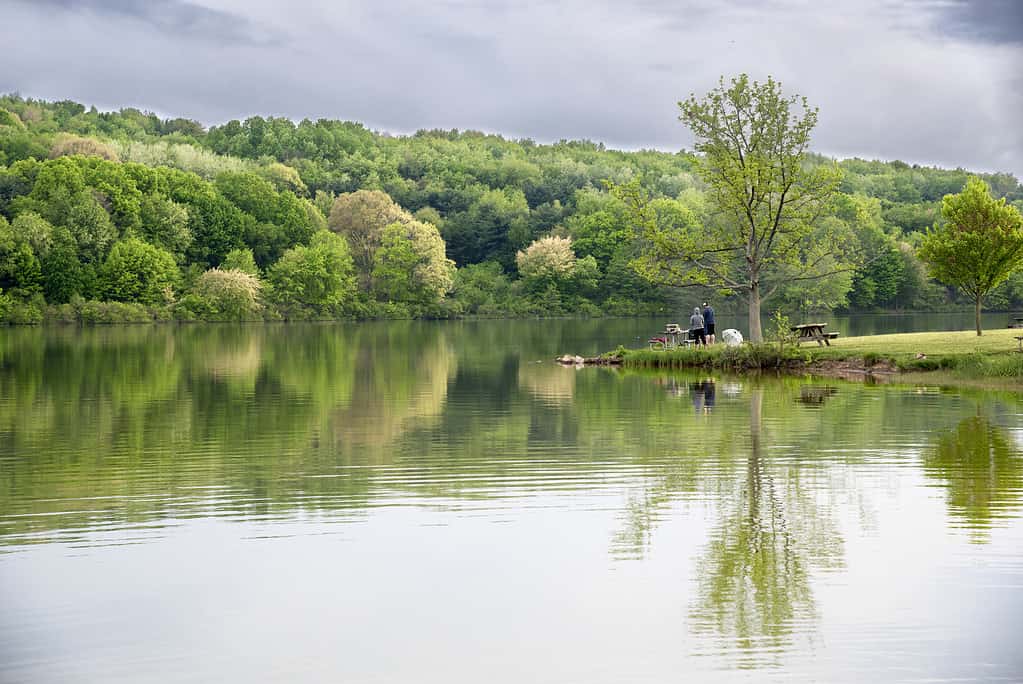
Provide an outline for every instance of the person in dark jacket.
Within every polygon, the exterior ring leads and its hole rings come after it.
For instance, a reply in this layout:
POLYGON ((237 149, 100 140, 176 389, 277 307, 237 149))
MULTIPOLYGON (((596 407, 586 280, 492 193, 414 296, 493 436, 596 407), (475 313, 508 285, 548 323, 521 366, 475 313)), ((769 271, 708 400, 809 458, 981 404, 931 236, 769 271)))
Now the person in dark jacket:
POLYGON ((690 318, 690 339, 694 340, 698 344, 706 346, 707 342, 704 328, 705 322, 699 307, 695 307, 693 315, 690 318))
POLYGON ((705 332, 707 340, 709 344, 714 344, 716 340, 715 337, 715 314, 713 309, 707 302, 703 302, 703 314, 705 332))

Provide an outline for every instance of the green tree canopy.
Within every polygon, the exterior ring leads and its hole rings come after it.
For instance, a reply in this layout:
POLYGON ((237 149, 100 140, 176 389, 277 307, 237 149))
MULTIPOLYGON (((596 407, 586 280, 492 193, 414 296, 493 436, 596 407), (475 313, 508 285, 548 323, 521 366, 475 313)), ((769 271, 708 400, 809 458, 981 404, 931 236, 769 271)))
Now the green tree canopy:
POLYGON ((47 301, 56 304, 67 303, 75 295, 84 294, 91 283, 87 282, 91 273, 86 273, 79 258, 77 244, 69 229, 63 226, 55 226, 53 232, 51 245, 41 260, 44 294, 47 301))
MULTIPOLYGON (((967 296, 961 288, 941 287, 929 277, 914 248, 939 216, 941 196, 963 189, 968 171, 851 158, 836 164, 844 173, 833 203, 819 198, 805 179, 825 181, 836 163, 799 145, 814 121, 802 99, 780 95, 777 84, 758 85, 743 77, 699 99, 682 103, 681 118, 697 132, 698 152, 618 151, 584 139, 544 144, 473 131, 425 130, 406 136, 380 135, 355 122, 254 117, 209 129, 185 119, 166 119, 132 108, 107 113, 69 101, 49 102, 0 94, 0 211, 39 260, 46 302, 63 303, 75 296, 103 297, 96 275, 115 241, 135 236, 174 255, 187 292, 211 266, 230 271, 227 254, 246 248, 263 274, 290 248, 309 244, 313 234, 328 227, 347 236, 357 265, 361 300, 375 295, 372 273, 386 226, 416 220, 436 226, 446 243, 445 254, 463 268, 477 263, 501 265, 469 270, 447 311, 484 310, 494 315, 586 309, 590 299, 608 313, 653 312, 680 296, 677 286, 694 286, 699 297, 715 296, 726 312, 736 304, 719 298, 736 294, 748 300, 756 289, 764 305, 830 308, 847 303, 853 309, 946 307, 967 296), (570 235, 579 275, 547 299, 518 277, 516 254, 542 235, 570 235), (718 183, 752 173, 748 209, 718 183), (500 287, 495 297, 477 297, 488 282, 500 287), (545 304, 566 295, 571 299, 553 309, 545 304), (731 142, 743 155, 728 157, 731 142), (605 179, 620 190, 607 193, 605 179)), ((984 298, 985 306, 1023 307, 1023 276, 1011 276, 984 298)), ((1023 187, 1013 175, 981 174, 995 195, 1023 210, 1023 187)))
POLYGON ((521 190, 506 188, 502 190, 487 190, 471 204, 467 210, 451 214, 446 219, 444 226, 444 237, 448 244, 448 254, 460 265, 480 262, 491 259, 499 261, 508 270, 514 269, 516 250, 527 245, 530 241, 529 226, 529 208, 526 197, 521 190))
POLYGON ((809 107, 804 97, 783 95, 780 84, 769 78, 765 84, 752 81, 744 73, 727 85, 723 82, 703 98, 692 97, 680 103, 682 121, 693 131, 701 157, 697 168, 708 188, 707 193, 715 214, 702 222, 687 219, 679 226, 663 227, 640 185, 619 186, 619 196, 626 200, 652 249, 643 261, 645 272, 675 286, 706 285, 745 293, 748 301, 750 340, 763 341, 760 316, 761 299, 783 285, 827 277, 839 271, 851 270, 848 241, 839 239, 815 223, 826 201, 836 190, 842 174, 834 164, 808 165, 807 158, 811 132, 817 121, 817 110, 809 107))
POLYGON ((129 238, 115 244, 99 272, 99 283, 101 290, 110 301, 135 302, 152 305, 168 303, 173 300, 173 288, 178 276, 177 266, 172 255, 137 238, 129 238))
POLYGON ((20 214, 11 222, 11 227, 15 235, 29 244, 35 254, 40 258, 46 257, 53 243, 53 226, 37 213, 28 211, 20 214))
POLYGON ((980 313, 983 299, 990 291, 1007 279, 1012 272, 1023 267, 1023 218, 1016 208, 1006 204, 1006 199, 994 200, 986 183, 978 178, 971 178, 960 194, 946 195, 942 201, 941 213, 945 221, 944 225, 936 225, 926 234, 919 248, 919 255, 928 265, 932 277, 944 283, 957 287, 973 299, 975 306, 975 320, 977 336, 982 334, 980 313))
POLYGON ((315 233, 309 246, 300 245, 288 250, 269 270, 267 276, 272 289, 272 297, 286 317, 304 317, 322 315, 340 315, 352 300, 356 289, 352 257, 344 238, 328 231, 315 233))
POLYGON ((105 258, 111 245, 117 237, 117 231, 110 219, 109 215, 96 196, 90 190, 83 190, 67 198, 63 193, 58 193, 57 206, 63 205, 67 207, 63 223, 75 239, 80 257, 85 262, 98 264, 105 258))
POLYGON ((306 205, 289 191, 278 192, 271 182, 254 173, 223 173, 216 178, 216 185, 221 194, 237 207, 256 220, 245 223, 244 239, 247 245, 253 252, 258 264, 264 267, 278 259, 284 250, 297 244, 306 244, 314 231, 306 205))
POLYGON ((235 270, 255 276, 258 276, 260 272, 254 259, 252 251, 247 248, 234 249, 226 255, 221 265, 222 270, 235 270))
POLYGON ((446 257, 445 244, 436 227, 428 223, 413 220, 407 223, 394 222, 385 228, 382 235, 382 243, 374 255, 373 284, 378 293, 391 301, 431 306, 440 302, 452 287, 455 269, 454 262, 446 257))
POLYGON ((0 289, 5 292, 11 292, 20 296, 24 296, 39 291, 41 282, 41 271, 39 262, 28 241, 18 235, 4 217, 0 216, 0 289))
POLYGON ((146 195, 141 204, 141 234, 145 240, 170 252, 180 264, 184 262, 186 253, 192 242, 192 233, 188 223, 190 219, 187 207, 174 201, 159 193, 146 195))

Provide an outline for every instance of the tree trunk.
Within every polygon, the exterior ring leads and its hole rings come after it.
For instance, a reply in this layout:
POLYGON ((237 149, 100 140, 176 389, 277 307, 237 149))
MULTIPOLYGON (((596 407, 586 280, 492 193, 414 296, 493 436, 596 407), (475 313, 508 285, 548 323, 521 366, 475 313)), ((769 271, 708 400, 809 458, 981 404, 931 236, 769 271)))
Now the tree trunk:
POLYGON ((981 298, 982 297, 978 296, 975 301, 975 318, 976 332, 977 336, 982 336, 981 317, 981 298))
POLYGON ((759 282, 752 282, 750 289, 748 302, 749 312, 749 338, 752 343, 761 343, 763 340, 760 312, 761 314, 761 306, 759 286, 759 282))

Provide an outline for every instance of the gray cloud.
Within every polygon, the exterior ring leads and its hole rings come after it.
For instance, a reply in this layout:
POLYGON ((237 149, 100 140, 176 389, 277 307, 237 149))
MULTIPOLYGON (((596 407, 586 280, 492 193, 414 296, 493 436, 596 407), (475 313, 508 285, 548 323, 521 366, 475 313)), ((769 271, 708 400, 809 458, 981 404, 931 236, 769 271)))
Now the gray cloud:
POLYGON ((941 7, 941 19, 936 26, 938 30, 952 36, 1001 44, 1023 44, 1023 3, 1018 0, 954 0, 941 7))
POLYGON ((289 3, 212 0, 168 3, 155 10, 143 0, 47 1, 43 3, 12 2, 0 7, 0 41, 7 47, 0 88, 46 98, 71 98, 102 107, 136 106, 213 123, 254 114, 355 119, 375 128, 407 133, 419 128, 474 128, 544 141, 588 137, 618 147, 676 149, 693 143, 677 119, 677 100, 713 87, 719 76, 747 72, 760 79, 773 74, 788 91, 805 94, 821 111, 814 147, 825 154, 889 159, 1023 174, 1023 129, 1017 123, 1023 104, 1023 46, 1003 28, 1014 20, 1009 7, 1001 19, 970 4, 941 0, 907 3, 873 0, 835 8, 791 0, 713 2, 709 0, 640 0, 631 4, 606 0, 478 0, 423 3, 413 0, 309 0, 289 3))
POLYGON ((121 19, 138 22, 143 30, 150 28, 167 35, 188 38, 196 38, 229 43, 246 43, 271 45, 280 42, 282 37, 279 31, 268 26, 256 24, 240 13, 224 11, 179 0, 161 0, 157 2, 150 0, 17 0, 39 12, 88 13, 95 14, 114 21, 121 19))

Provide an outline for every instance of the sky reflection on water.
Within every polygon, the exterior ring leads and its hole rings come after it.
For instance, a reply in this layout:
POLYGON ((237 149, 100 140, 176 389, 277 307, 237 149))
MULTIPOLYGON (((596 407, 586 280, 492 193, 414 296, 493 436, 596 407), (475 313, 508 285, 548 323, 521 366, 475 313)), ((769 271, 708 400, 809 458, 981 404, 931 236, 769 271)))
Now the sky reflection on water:
POLYGON ((0 335, 0 624, 0 681, 147 681, 303 679, 309 681, 709 681, 907 681, 960 677, 967 681, 1018 681, 1023 661, 1013 637, 1023 625, 1023 402, 1019 393, 874 386, 794 378, 752 378, 563 368, 544 360, 587 343, 611 348, 643 325, 635 320, 13 330, 0 335))

